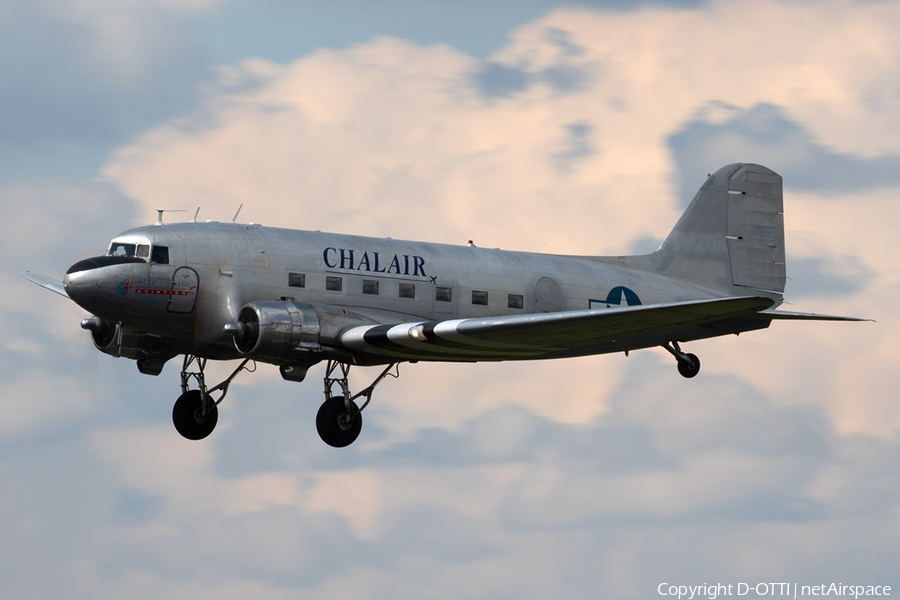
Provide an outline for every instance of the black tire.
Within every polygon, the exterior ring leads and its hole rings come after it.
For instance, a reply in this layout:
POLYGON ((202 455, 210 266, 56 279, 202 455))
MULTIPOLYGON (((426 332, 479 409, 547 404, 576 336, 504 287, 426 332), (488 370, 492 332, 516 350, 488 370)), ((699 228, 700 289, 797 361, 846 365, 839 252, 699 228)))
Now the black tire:
POLYGON ((201 392, 197 390, 190 390, 179 397, 174 405, 172 417, 176 429, 185 439, 196 440, 204 439, 212 433, 217 423, 217 407, 213 402, 208 410, 205 420, 201 416, 201 392))
POLYGON ((681 375, 686 378, 691 378, 697 375, 700 369, 700 362, 697 356, 689 353, 685 355, 685 360, 679 360, 677 364, 678 370, 681 375))
POLYGON ((362 417, 355 403, 351 402, 355 416, 348 424, 346 417, 347 413, 343 397, 335 396, 325 401, 318 411, 316 419, 317 430, 322 440, 327 444, 333 447, 346 447, 355 441, 361 432, 362 422, 362 417))

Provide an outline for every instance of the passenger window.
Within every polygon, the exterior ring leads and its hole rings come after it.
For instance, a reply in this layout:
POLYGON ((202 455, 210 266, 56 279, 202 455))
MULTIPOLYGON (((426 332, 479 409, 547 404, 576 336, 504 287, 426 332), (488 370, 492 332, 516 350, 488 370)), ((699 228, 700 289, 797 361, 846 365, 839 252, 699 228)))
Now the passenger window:
POLYGON ((450 302, 452 299, 452 288, 448 286, 435 286, 435 300, 443 302, 450 302))
POLYGON ((326 284, 325 289, 328 291, 342 291, 342 277, 330 276, 326 276, 326 284))
POLYGON ((379 294, 379 280, 368 280, 364 279, 362 283, 362 294, 377 295, 379 294))
POLYGON ((472 305, 488 305, 488 292, 486 291, 472 290, 472 305))
POLYGON ((136 244, 119 243, 113 242, 110 247, 108 254, 111 256, 122 256, 133 257, 135 253, 136 244))
POLYGON ((410 298, 414 299, 416 297, 415 292, 415 285, 413 284, 399 283, 399 298, 410 298))
POLYGON ((147 259, 149 257, 150 247, 149 245, 138 245, 136 251, 136 257, 147 259))
POLYGON ((151 262, 157 264, 169 264, 169 248, 165 246, 153 246, 151 252, 151 262))
POLYGON ((508 294, 508 308, 519 309, 523 309, 524 305, 524 298, 522 294, 508 294))
POLYGON ((288 285, 291 287, 305 288, 305 274, 301 273, 288 272, 288 285))

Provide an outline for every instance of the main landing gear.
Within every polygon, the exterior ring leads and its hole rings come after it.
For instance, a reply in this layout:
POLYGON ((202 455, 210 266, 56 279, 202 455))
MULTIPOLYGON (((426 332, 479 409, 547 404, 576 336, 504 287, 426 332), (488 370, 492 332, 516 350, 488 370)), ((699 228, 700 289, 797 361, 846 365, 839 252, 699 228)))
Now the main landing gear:
POLYGON ((185 354, 181 375, 182 394, 176 401, 173 410, 173 422, 177 431, 184 437, 191 440, 200 440, 211 434, 217 423, 217 405, 224 399, 231 381, 243 370, 249 370, 246 366, 250 359, 245 359, 240 365, 226 380, 210 389, 206 387, 204 373, 207 359, 185 354), (191 377, 195 379, 199 389, 188 390, 191 377), (212 394, 218 391, 222 392, 218 398, 213 398, 212 394), (196 371, 188 371, 193 366, 196 371))
POLYGON ((700 362, 698 357, 694 354, 682 352, 677 341, 664 344, 661 346, 671 353, 676 358, 678 371, 684 378, 691 378, 697 375, 700 369, 700 362))
MULTIPOLYGON (((375 387, 388 376, 399 377, 396 363, 389 364, 373 382, 359 393, 352 395, 348 385, 349 364, 328 360, 324 381, 325 400, 318 411, 316 419, 316 427, 322 440, 333 447, 344 447, 356 440, 360 433, 362 425, 361 411, 368 405, 375 387), (340 385, 340 392, 335 396, 332 391, 334 384, 340 385), (360 398, 365 398, 360 407, 355 401, 360 398)), ((217 406, 224 398, 233 379, 243 370, 253 371, 245 366, 251 360, 246 358, 225 381, 207 390, 205 379, 205 370, 207 359, 185 354, 181 375, 182 394, 175 403, 172 415, 176 430, 184 437, 191 440, 200 440, 210 435, 216 426, 218 414, 217 406), (189 389, 190 379, 195 379, 198 389, 189 389), (221 394, 217 398, 212 395, 220 390, 221 394)))
POLYGON ((399 377, 399 371, 390 372, 396 367, 396 363, 389 364, 376 379, 373 383, 357 394, 351 395, 347 379, 351 365, 331 360, 327 364, 324 385, 325 400, 317 413, 316 422, 317 431, 324 442, 334 447, 345 447, 355 441, 360 433, 362 425, 361 411, 368 405, 375 387, 387 376, 399 377), (332 395, 332 387, 336 382, 341 386, 340 395, 332 395), (356 404, 355 399, 366 397, 361 407, 356 404), (340 368, 340 377, 335 375, 340 368))

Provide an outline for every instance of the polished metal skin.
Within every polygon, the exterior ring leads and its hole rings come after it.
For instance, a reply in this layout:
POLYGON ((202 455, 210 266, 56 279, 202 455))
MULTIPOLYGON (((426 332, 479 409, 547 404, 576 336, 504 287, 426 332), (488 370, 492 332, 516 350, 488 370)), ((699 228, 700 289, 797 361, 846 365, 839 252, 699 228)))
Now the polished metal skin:
POLYGON ((693 376, 700 370, 698 357, 680 351, 679 342, 766 328, 773 319, 852 319, 776 311, 786 282, 781 176, 760 165, 730 164, 710 176, 660 248, 649 255, 603 257, 550 255, 275 228, 233 223, 162 223, 123 232, 111 242, 108 255, 81 260, 70 268, 61 283, 29 272, 26 277, 75 301, 96 317, 83 321, 101 352, 136 359, 142 372, 158 375, 166 361, 180 354, 187 356, 182 371, 183 398, 176 409, 176 426, 190 439, 206 437, 216 422, 209 416, 215 407, 201 375, 205 359, 243 359, 278 364, 285 379, 302 381, 311 365, 327 359, 326 400, 317 422, 325 442, 339 447, 354 441, 362 420, 354 400, 364 395, 367 405, 374 385, 353 397, 346 385, 346 367, 424 360, 465 361, 557 358, 663 346, 676 357, 682 375, 693 376), (200 381, 200 396, 186 396, 191 377, 200 381), (331 384, 341 385, 340 395, 332 397, 331 384), (342 365, 342 377, 330 377, 342 365))

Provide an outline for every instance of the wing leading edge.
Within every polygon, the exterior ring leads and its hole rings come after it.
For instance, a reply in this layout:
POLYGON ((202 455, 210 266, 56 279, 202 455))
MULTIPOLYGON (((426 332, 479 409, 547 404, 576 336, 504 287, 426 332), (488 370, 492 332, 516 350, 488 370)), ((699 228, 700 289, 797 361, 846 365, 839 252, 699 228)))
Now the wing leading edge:
POLYGON ((585 310, 440 321, 423 321, 398 324, 354 327, 340 336, 341 343, 351 350, 365 354, 407 360, 499 360, 532 358, 572 352, 580 348, 616 343, 627 338, 638 338, 691 326, 732 319, 751 319, 775 304, 771 298, 750 296, 604 309, 585 310))

